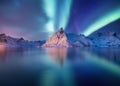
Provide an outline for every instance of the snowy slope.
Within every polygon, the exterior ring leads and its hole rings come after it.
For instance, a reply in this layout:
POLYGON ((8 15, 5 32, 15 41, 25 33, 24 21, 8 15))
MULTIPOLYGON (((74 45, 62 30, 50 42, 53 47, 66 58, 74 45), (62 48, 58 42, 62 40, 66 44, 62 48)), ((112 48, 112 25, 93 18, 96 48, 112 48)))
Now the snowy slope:
POLYGON ((78 47, 82 47, 93 46, 94 45, 91 39, 88 38, 83 35, 79 34, 81 35, 71 34, 67 34, 68 39, 70 43, 74 46, 78 47))
POLYGON ((7 36, 4 34, 0 34, 0 43, 5 45, 7 47, 18 48, 22 47, 20 48, 28 48, 35 47, 39 47, 43 44, 42 41, 31 41, 25 40, 22 38, 15 38, 8 36, 7 36))
POLYGON ((120 46, 120 36, 115 34, 116 33, 107 33, 109 34, 105 34, 92 36, 92 40, 94 44, 95 45, 99 47, 116 47, 120 46))

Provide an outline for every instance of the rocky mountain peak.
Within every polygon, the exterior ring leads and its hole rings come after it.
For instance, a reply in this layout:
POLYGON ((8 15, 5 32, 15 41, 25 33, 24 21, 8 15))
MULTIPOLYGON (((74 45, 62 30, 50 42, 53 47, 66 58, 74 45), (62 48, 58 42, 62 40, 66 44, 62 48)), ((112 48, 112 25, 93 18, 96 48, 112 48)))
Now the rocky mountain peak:
POLYGON ((51 36, 48 40, 42 47, 71 47, 70 43, 68 41, 66 34, 63 29, 64 28, 60 28, 56 33, 51 36))

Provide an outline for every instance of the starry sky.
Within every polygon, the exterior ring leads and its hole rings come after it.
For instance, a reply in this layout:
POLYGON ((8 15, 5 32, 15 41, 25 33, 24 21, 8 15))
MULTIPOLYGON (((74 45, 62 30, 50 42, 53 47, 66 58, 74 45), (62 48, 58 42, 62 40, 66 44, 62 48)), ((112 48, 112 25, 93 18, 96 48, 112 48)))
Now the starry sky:
POLYGON ((119 32, 120 26, 120 0, 0 0, 0 33, 5 33, 8 35, 15 37, 22 37, 29 40, 41 40, 46 39, 54 33, 61 27, 63 27, 66 32, 70 33, 83 34, 87 36, 98 30, 105 32, 106 31, 115 31, 119 32))

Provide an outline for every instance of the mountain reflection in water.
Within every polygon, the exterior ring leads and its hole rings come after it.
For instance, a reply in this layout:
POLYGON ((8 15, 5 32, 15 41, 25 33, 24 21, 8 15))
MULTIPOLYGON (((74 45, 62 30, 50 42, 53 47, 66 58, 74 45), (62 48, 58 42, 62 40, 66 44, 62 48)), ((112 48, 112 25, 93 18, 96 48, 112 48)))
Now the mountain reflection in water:
POLYGON ((120 86, 120 57, 119 55, 120 49, 116 48, 89 48, 57 48, 37 49, 9 49, 2 47, 0 49, 0 86, 86 86, 90 85, 95 86, 120 86))
POLYGON ((68 52, 67 48, 47 48, 46 50, 47 52, 53 60, 55 60, 58 64, 63 65, 68 53, 68 52))

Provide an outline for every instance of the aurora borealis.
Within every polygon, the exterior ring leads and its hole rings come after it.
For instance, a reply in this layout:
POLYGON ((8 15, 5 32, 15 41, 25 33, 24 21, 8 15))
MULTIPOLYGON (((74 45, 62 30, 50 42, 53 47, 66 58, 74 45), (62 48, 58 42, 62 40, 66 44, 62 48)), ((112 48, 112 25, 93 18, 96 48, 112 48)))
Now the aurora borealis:
POLYGON ((64 28, 66 28, 67 23, 69 19, 70 9, 72 0, 64 0, 66 1, 62 0, 58 1, 60 0, 50 0, 50 2, 47 1, 49 0, 43 0, 43 4, 44 2, 43 6, 47 15, 49 18, 48 23, 47 21, 46 28, 48 32, 49 30, 49 33, 52 33, 52 35, 55 30, 55 28, 60 28, 62 26, 64 28), (60 3, 62 4, 59 4, 60 3))
POLYGON ((119 19, 120 19, 120 9, 118 9, 114 11, 105 16, 104 16, 101 18, 96 22, 86 29, 83 34, 87 36, 88 36, 93 32, 111 23, 119 19))
MULTIPOLYGON (((5 33, 8 35, 16 37, 24 37, 25 39, 32 40, 37 40, 46 39, 51 35, 57 31, 60 27, 63 27, 66 32, 81 34, 81 33, 87 36, 93 33, 93 32, 105 27, 110 24, 112 25, 113 22, 118 21, 120 20, 120 0, 48 0, 50 1, 46 0, 0 0, 0 33, 5 33)), ((113 25, 112 28, 114 30, 118 32, 119 31, 118 28, 119 28, 113 25)), ((119 23, 117 23, 118 25, 119 27, 119 23)), ((109 31, 109 27, 107 30, 109 31)))

